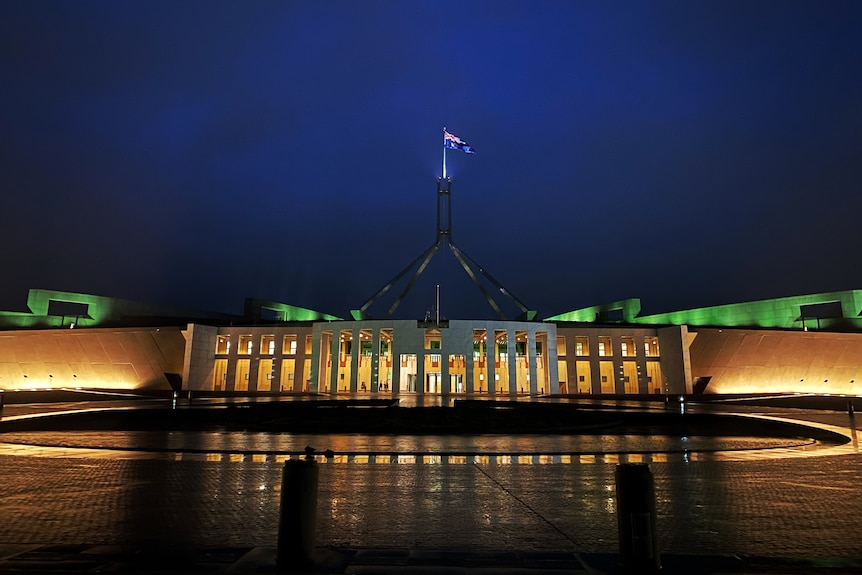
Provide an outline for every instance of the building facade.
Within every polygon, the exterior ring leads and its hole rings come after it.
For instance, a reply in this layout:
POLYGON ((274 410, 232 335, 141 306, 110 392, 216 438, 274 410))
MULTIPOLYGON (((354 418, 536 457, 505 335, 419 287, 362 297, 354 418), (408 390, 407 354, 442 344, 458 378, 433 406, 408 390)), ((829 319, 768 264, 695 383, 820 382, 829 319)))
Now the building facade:
POLYGON ((550 394, 559 392, 556 325, 539 322, 480 321, 455 320, 438 323, 409 320, 324 321, 301 325, 254 327, 212 327, 193 325, 189 327, 190 340, 184 377, 190 389, 261 392, 355 393, 484 394, 550 394))
POLYGON ((248 300, 245 316, 196 315, 96 296, 34 290, 32 312, 0 312, 0 377, 0 390, 77 388, 84 389, 165 389, 250 394, 398 395, 409 394, 483 396, 799 393, 859 395, 862 378, 862 330, 857 329, 862 299, 858 291, 823 294, 677 312, 698 324, 650 324, 639 316, 637 299, 573 312, 542 321, 473 320, 428 321, 367 319, 348 321, 279 303, 248 300), (50 314, 51 297, 83 305, 73 314, 50 314), (721 316, 732 326, 712 326, 704 318, 721 316), (96 313, 92 305, 111 312, 96 313), (177 326, 182 317, 194 320, 177 326), (759 327, 758 321, 779 327, 759 327))

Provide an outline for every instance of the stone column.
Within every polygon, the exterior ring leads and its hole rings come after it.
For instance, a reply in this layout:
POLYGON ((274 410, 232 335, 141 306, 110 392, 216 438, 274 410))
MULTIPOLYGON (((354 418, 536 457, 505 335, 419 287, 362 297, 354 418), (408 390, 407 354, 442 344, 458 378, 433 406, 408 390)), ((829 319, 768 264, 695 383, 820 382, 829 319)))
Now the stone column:
POLYGON ((369 385, 369 390, 372 392, 379 392, 379 382, 380 342, 380 329, 378 325, 372 329, 372 336, 371 377, 372 380, 369 385))
POLYGON ((361 343, 361 331, 356 327, 354 327, 351 332, 352 343, 351 350, 349 390, 352 394, 358 392, 358 380, 359 362, 361 343))
MULTIPOLYGON (((270 388, 271 392, 282 392, 282 382, 281 380, 283 368, 284 354, 284 340, 285 332, 277 329, 274 336, 274 348, 272 358, 272 378, 270 381, 270 388)), ((297 377, 294 374, 294 383, 297 377)), ((288 377, 288 382, 290 381, 288 377)))
POLYGON ((590 382, 592 393, 598 395, 602 393, 601 375, 600 366, 600 358, 598 354, 598 334, 591 332, 588 336, 588 346, 591 377, 592 381, 590 382))
POLYGON ((490 326, 486 325, 486 360, 487 372, 485 384, 488 390, 488 394, 494 396, 498 393, 496 381, 496 363, 499 356, 498 354, 495 330, 490 326))
POLYGON ((339 365, 340 343, 340 328, 338 329, 334 329, 331 337, 330 348, 330 361, 331 365, 330 372, 330 394, 334 396, 338 391, 338 377, 339 365))
POLYGON ((508 377, 508 393, 512 395, 516 394, 518 390, 517 373, 516 339, 515 335, 516 331, 511 329, 507 331, 508 377))
POLYGON ((224 389, 226 391, 233 391, 235 388, 236 373, 238 358, 238 342, 239 334, 234 332, 228 332, 230 347, 228 355, 228 363, 225 374, 224 389))
MULTIPOLYGON (((537 364, 538 358, 536 354, 536 332, 535 328, 531 326, 528 330, 526 355, 528 362, 529 386, 529 391, 530 395, 537 395, 539 391, 544 384, 537 381, 537 364)), ((547 349, 543 352, 547 355, 547 349)), ((545 390, 546 394, 550 390, 545 390)), ((548 373, 546 367, 545 373, 548 373)))

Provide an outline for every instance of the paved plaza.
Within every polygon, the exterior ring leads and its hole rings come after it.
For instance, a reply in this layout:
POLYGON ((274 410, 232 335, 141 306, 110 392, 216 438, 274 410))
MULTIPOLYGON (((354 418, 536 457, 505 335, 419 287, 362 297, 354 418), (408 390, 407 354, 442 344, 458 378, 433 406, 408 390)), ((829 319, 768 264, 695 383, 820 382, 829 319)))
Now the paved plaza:
MULTIPOLYGON (((487 554, 506 552, 553 554, 611 554, 618 551, 613 464, 599 460, 586 463, 555 464, 481 463, 320 463, 317 547, 334 549, 407 550, 411 553, 453 551, 487 554)), ((0 455, 3 486, 0 510, 0 538, 7 556, 33 545, 138 546, 191 552, 195 548, 249 549, 276 545, 282 463, 250 456, 213 460, 172 461, 158 458, 125 459, 79 456, 0 455)), ((862 504, 860 498, 862 459, 855 440, 845 454, 732 460, 652 461, 649 465, 655 479, 659 549, 669 556, 741 556, 790 558, 830 558, 833 564, 862 566, 862 504)), ((844 414, 814 412, 804 417, 853 430, 859 421, 844 414)))

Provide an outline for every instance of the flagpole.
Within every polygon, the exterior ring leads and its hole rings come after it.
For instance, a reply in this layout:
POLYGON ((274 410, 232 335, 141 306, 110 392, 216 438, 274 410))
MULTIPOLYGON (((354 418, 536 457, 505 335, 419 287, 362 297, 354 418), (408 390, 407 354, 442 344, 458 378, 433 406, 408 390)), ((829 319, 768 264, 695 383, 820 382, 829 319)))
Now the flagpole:
POLYGON ((437 284, 436 289, 436 323, 439 328, 440 320, 440 284, 437 284))
POLYGON ((445 135, 446 129, 445 127, 443 128, 444 134, 443 156, 443 162, 442 179, 446 180, 446 154, 445 135))

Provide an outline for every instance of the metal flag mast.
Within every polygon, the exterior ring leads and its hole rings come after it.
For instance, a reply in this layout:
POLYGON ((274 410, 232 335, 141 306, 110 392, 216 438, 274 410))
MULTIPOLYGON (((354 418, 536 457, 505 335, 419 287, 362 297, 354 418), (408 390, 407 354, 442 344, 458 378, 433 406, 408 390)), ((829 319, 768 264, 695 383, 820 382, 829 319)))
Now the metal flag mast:
POLYGON ((445 179, 447 178, 446 163, 446 148, 447 150, 446 141, 446 134, 447 132, 445 126, 443 129, 443 155, 442 174, 442 178, 445 179))
MULTIPOLYGON (((357 320, 368 318, 366 310, 394 286, 393 285, 415 268, 416 269, 405 287, 390 307, 385 317, 390 318, 424 271, 428 264, 444 241, 459 263, 501 320, 508 319, 488 290, 482 283, 479 276, 484 277, 493 287, 493 291, 503 295, 516 305, 522 312, 521 318, 529 321, 535 318, 536 311, 530 310, 481 266, 455 245, 452 239, 451 212, 451 179, 447 176, 446 161, 446 148, 456 149, 469 153, 475 153, 474 149, 467 143, 448 132, 444 126, 443 133, 443 152, 442 177, 437 179, 437 231, 434 243, 397 274, 358 309, 351 311, 351 316, 357 320)), ((440 324, 439 303, 439 283, 437 287, 436 320, 440 324)))

